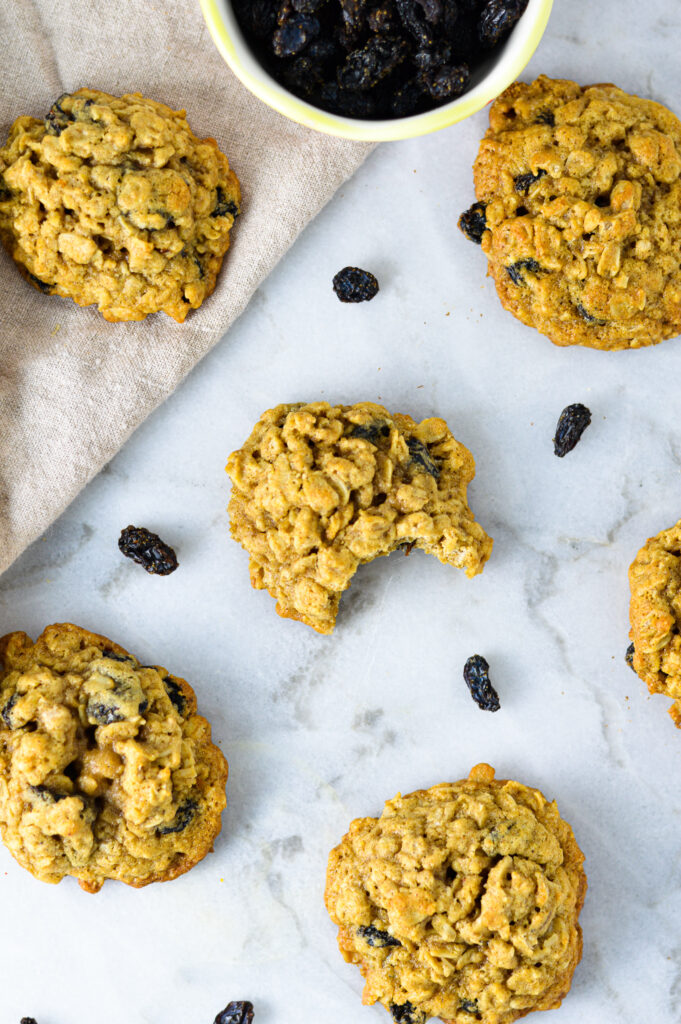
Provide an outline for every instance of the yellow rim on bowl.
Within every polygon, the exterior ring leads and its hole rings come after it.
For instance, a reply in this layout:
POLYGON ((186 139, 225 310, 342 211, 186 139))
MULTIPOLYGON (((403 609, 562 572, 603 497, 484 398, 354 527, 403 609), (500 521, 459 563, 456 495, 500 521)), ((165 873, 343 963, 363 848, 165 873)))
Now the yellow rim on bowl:
MULTIPOLYGON (((248 90, 269 106, 295 122, 331 135, 365 142, 402 140, 430 133, 458 122, 477 112, 494 99, 521 74, 536 49, 548 23, 553 0, 529 0, 535 19, 522 44, 500 77, 493 71, 468 93, 444 106, 413 116, 388 120, 358 120, 328 113, 298 98, 273 81, 265 69, 261 69, 254 55, 251 59, 258 72, 254 73, 243 60, 228 31, 221 9, 221 0, 199 0, 204 18, 214 42, 227 64, 248 90)), ((522 20, 513 32, 518 32, 522 25, 522 20)))

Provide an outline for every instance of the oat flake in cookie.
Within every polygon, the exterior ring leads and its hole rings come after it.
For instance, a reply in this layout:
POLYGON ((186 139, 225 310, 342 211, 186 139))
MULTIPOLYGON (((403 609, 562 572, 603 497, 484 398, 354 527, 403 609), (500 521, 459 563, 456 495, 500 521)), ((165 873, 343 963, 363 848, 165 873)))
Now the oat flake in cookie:
POLYGON ((481 241, 502 305, 521 321, 538 329, 558 345, 579 345, 612 350, 653 345, 681 333, 681 121, 661 104, 625 93, 613 85, 578 86, 575 82, 540 77, 533 84, 514 83, 497 99, 490 109, 490 127, 481 143, 474 169, 476 197, 484 209, 485 228, 481 241))
POLYGON ((175 878, 187 871, 211 851, 226 801, 227 762, 212 741, 209 723, 197 713, 195 696, 189 684, 158 666, 143 666, 116 643, 70 624, 49 625, 35 643, 22 631, 0 638, 0 829, 3 841, 18 862, 40 880, 54 883, 71 874, 87 892, 97 892, 106 879, 116 879, 135 887, 175 878))
POLYGON ((403 546, 417 546, 446 564, 464 569, 469 578, 481 572, 492 550, 492 540, 475 520, 467 504, 466 491, 475 471, 473 456, 452 435, 443 419, 429 418, 418 424, 409 415, 391 414, 382 406, 368 402, 334 407, 325 402, 277 406, 263 414, 243 447, 230 456, 226 469, 234 484, 229 509, 232 536, 249 552, 251 584, 257 589, 266 588, 276 600, 279 615, 306 623, 322 634, 333 630, 341 596, 360 565, 403 546))
POLYGON ((82 89, 59 97, 43 120, 25 116, 17 119, 0 154, 0 237, 24 276, 41 291, 71 298, 80 305, 96 304, 107 321, 135 321, 161 310, 180 322, 213 291, 240 202, 239 182, 213 139, 195 138, 183 113, 134 93, 118 98, 92 89, 82 89))
POLYGON ((629 579, 631 592, 630 611, 631 630, 629 635, 633 645, 631 666, 645 683, 651 693, 661 693, 675 700, 668 711, 676 726, 681 728, 681 521, 674 526, 649 539, 639 551, 629 570, 629 579))
POLYGON ((556 1008, 567 993, 583 947, 578 918, 586 891, 583 857, 570 827, 539 791, 512 780, 494 780, 494 769, 483 763, 473 768, 467 780, 439 785, 388 801, 379 818, 357 819, 329 857, 325 901, 332 920, 339 927, 338 944, 345 961, 357 964, 366 982, 363 1003, 381 1002, 397 1021, 421 1024, 433 1017, 454 1024, 507 1024, 533 1011, 556 1008))

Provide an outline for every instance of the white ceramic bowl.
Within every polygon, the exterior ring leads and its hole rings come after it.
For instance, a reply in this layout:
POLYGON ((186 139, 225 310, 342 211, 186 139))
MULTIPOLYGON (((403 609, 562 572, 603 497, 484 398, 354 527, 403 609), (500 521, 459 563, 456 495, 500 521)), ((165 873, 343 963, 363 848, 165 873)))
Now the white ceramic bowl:
POLYGON ((336 115, 320 109, 296 96, 275 80, 261 65, 243 36, 229 0, 200 0, 202 11, 210 33, 222 56, 236 75, 249 90, 264 102, 287 117, 301 124, 332 135, 363 141, 382 141, 404 139, 429 133, 455 123, 475 113, 496 97, 519 76, 534 52, 546 28, 553 0, 530 0, 527 9, 504 43, 492 51, 484 63, 473 72, 469 90, 459 98, 434 109, 408 117, 382 120, 363 120, 336 115))

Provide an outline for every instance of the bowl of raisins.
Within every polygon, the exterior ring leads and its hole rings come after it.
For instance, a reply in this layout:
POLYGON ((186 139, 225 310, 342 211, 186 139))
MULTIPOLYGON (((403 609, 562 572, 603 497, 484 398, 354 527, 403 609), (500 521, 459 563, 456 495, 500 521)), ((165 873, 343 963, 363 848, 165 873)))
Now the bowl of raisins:
POLYGON ((328 134, 365 141, 405 139, 438 130, 476 113, 518 77, 536 49, 548 21, 553 0, 200 0, 203 14, 214 41, 228 65, 253 94, 288 118, 328 134))

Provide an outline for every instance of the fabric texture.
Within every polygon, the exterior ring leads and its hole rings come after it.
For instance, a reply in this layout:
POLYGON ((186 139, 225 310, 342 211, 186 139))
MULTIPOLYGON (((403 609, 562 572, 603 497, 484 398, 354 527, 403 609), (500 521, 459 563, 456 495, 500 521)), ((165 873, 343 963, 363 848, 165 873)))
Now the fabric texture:
POLYGON ((210 350, 245 307, 254 290, 308 223, 367 156, 370 146, 330 138, 295 125, 254 98, 224 64, 204 24, 198 0, 166 0, 162 3, 127 0, 105 5, 90 0, 13 0, 0 6, 0 133, 3 145, 13 120, 24 113, 42 118, 58 95, 87 85, 116 95, 137 91, 177 109, 185 108, 190 126, 198 137, 214 136, 241 181, 243 212, 232 232, 231 243, 214 294, 181 325, 159 313, 140 323, 107 324, 94 307, 78 308, 72 301, 39 293, 23 280, 7 254, 0 249, 0 573, 36 539, 112 456, 147 415, 170 394, 198 360, 210 350))

